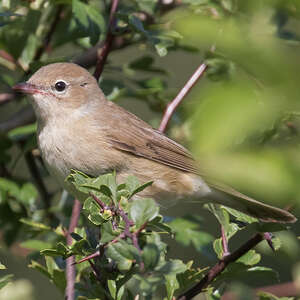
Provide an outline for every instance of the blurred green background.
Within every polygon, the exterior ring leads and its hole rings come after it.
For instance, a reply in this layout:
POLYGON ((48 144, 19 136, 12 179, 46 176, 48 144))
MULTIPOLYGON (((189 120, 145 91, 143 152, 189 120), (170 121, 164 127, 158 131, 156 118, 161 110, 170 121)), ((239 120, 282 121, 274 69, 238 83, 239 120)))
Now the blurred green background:
MULTIPOLYGON (((224 182, 257 199, 284 208, 290 208, 295 215, 299 216, 300 183, 300 141, 299 137, 300 123, 299 81, 300 61, 299 41, 300 33, 300 1, 274 1, 244 0, 228 1, 182 0, 163 14, 151 9, 157 23, 147 27, 159 41, 144 35, 133 24, 129 39, 132 45, 111 52, 99 85, 110 98, 145 120, 155 127, 159 125, 165 106, 178 92, 200 64, 204 62, 208 65, 207 71, 176 111, 168 128, 168 135, 187 146, 199 161, 200 168, 212 177, 224 182)), ((13 56, 13 62, 0 56, 0 93, 11 93, 10 86, 25 79, 41 65, 54 61, 66 61, 73 60, 93 46, 86 33, 75 26, 76 12, 71 10, 69 2, 39 0, 28 3, 5 0, 0 5, 0 49, 13 56), (38 60, 33 59, 59 5, 64 5, 65 14, 52 37, 51 46, 38 60), (24 15, 5 15, 8 11, 24 15)), ((23 267, 31 260, 23 258, 26 253, 18 247, 24 238, 24 232, 17 220, 27 214, 33 215, 36 220, 43 220, 42 201, 32 191, 28 197, 9 204, 5 200, 3 182, 0 186, 1 231, 2 236, 0 260, 9 270, 0 270, 1 275, 13 273, 15 281, 0 292, 0 299, 41 299, 63 299, 55 288, 37 272, 23 267), (16 295, 4 296, 11 288, 16 295), (23 291, 23 295, 17 296, 17 288, 23 291), (12 218, 9 214, 14 212, 18 215, 12 218)), ((23 155, 34 148, 33 127, 12 128, 9 122, 16 113, 28 105, 27 99, 19 98, 1 104, 0 117, 1 138, 0 143, 1 165, 0 176, 22 184, 34 182, 23 155)), ((284 282, 297 279, 300 249, 298 239, 299 223, 291 226, 291 231, 278 233, 282 242, 281 250, 273 254, 263 242, 258 248, 263 255, 262 264, 280 271, 280 280, 284 282)), ((169 216, 199 213, 201 230, 219 237, 221 228, 211 214, 197 204, 188 201, 161 213, 169 216)), ((170 239, 170 256, 193 261, 200 266, 212 265, 216 259, 210 252, 211 245, 199 252, 194 246, 185 247, 170 239)), ((48 190, 52 195, 53 212, 60 214, 65 198, 60 196, 60 189, 53 179, 49 178, 38 158, 35 158, 48 190)), ((254 287, 277 283, 273 279, 249 277, 242 281, 254 287)), ((106 15, 104 4, 97 1, 87 1, 90 6, 106 15)), ((243 237, 234 237, 230 244, 232 249, 250 236, 246 232, 243 237)), ((124 1, 122 9, 136 7, 140 8, 135 1, 124 1)), ((157 5, 157 1, 140 1, 147 8, 157 5)), ((100 29, 97 36, 104 36, 100 29)))

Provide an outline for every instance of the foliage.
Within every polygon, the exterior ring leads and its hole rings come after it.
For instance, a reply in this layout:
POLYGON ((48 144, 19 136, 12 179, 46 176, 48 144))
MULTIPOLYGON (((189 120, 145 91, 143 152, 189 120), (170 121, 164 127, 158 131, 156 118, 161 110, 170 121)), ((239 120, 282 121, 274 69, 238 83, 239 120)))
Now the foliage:
MULTIPOLYGON (((279 279, 287 280, 297 272, 300 248, 294 233, 283 225, 261 224, 255 219, 228 208, 209 204, 205 207, 215 218, 199 217, 198 212, 170 219, 161 216, 157 204, 151 199, 140 199, 138 193, 150 186, 151 182, 141 185, 132 175, 118 185, 114 174, 108 174, 95 178, 74 170, 67 179, 86 196, 79 224, 72 234, 72 245, 66 243, 66 228, 70 221, 72 201, 50 180, 38 153, 35 136, 36 126, 32 114, 25 99, 9 102, 6 97, 17 98, 10 88, 16 82, 25 80, 42 65, 59 61, 73 61, 89 68, 96 66, 95 48, 99 49, 109 32, 115 37, 109 59, 99 83, 108 99, 123 104, 122 99, 129 98, 154 112, 148 117, 152 125, 157 126, 165 107, 201 63, 208 65, 205 75, 195 87, 193 92, 173 115, 170 133, 175 139, 189 144, 201 167, 211 177, 235 186, 240 190, 274 205, 283 207, 296 205, 299 194, 299 91, 299 1, 289 0, 264 1, 260 0, 183 0, 179 1, 131 0, 120 1, 114 22, 109 29, 110 1, 82 0, 37 0, 33 1, 3 0, 0 4, 0 218, 1 242, 8 247, 17 245, 30 250, 30 267, 46 276, 63 294, 66 286, 65 260, 74 254, 77 262, 76 299, 134 299, 136 293, 145 298, 173 299, 201 280, 212 265, 224 258, 224 245, 213 229, 222 226, 231 251, 254 234, 267 231, 274 232, 273 245, 276 251, 272 253, 265 242, 230 264, 205 290, 207 299, 218 299, 225 293, 228 286, 242 300, 249 285, 276 284, 279 279), (185 255, 187 250, 194 249, 195 262, 185 255)), ((15 283, 0 262, 0 289, 10 282, 15 283)), ((265 293, 258 296, 262 299, 278 299, 274 296, 265 293)), ((187 204, 179 203, 178 207, 184 215, 187 204)))

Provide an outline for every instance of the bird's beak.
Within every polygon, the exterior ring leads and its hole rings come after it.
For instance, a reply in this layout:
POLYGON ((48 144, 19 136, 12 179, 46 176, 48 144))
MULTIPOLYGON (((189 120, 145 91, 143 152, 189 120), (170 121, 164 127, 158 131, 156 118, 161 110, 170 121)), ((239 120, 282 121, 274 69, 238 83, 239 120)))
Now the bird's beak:
POLYGON ((12 89, 18 92, 19 92, 27 94, 35 94, 40 92, 40 89, 36 86, 27 82, 21 82, 23 83, 19 83, 12 87, 12 89))

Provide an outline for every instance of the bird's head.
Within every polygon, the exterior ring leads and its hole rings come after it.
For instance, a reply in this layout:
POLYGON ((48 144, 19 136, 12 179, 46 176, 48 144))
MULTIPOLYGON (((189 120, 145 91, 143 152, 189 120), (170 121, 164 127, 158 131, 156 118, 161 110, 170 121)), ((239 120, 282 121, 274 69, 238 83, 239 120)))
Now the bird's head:
POLYGON ((104 97, 95 78, 85 69, 73 63, 55 63, 43 67, 33 74, 27 82, 17 84, 12 88, 15 90, 26 94, 30 94, 33 101, 33 105, 38 119, 44 120, 52 116, 55 116, 63 114, 69 114, 88 105, 104 97))

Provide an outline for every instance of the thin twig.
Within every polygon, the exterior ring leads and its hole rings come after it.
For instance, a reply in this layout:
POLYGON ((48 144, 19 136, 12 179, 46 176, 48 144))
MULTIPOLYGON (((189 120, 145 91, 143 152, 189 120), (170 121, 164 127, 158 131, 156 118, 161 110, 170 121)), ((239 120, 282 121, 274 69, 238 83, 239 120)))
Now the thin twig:
POLYGON ((221 274, 227 266, 229 264, 235 261, 246 253, 253 248, 265 238, 262 233, 258 233, 249 240, 239 248, 233 252, 229 255, 218 261, 218 263, 210 269, 206 275, 200 280, 200 282, 177 298, 179 300, 187 300, 191 299, 195 296, 200 293, 206 288, 215 280, 217 276, 221 274))
POLYGON ((203 62, 197 69, 184 86, 175 98, 168 104, 159 127, 159 131, 164 132, 166 128, 169 121, 178 105, 179 105, 184 98, 189 92, 194 85, 202 76, 207 68, 207 65, 203 62))
MULTIPOLYGON (((75 300, 75 288, 74 290, 75 283, 76 271, 74 263, 75 263, 75 258, 76 257, 72 256, 66 259, 66 278, 67 284, 65 294, 65 300, 75 300)), ((71 245, 72 243, 72 238, 71 234, 75 229, 78 223, 79 218, 81 209, 81 204, 76 198, 74 201, 71 218, 68 231, 66 241, 67 239, 67 245, 71 245)))
POLYGON ((111 48, 114 37, 113 33, 113 29, 115 21, 115 15, 118 6, 119 0, 112 0, 111 10, 110 12, 109 23, 105 42, 103 47, 98 55, 94 76, 98 81, 102 73, 106 60, 111 48))

